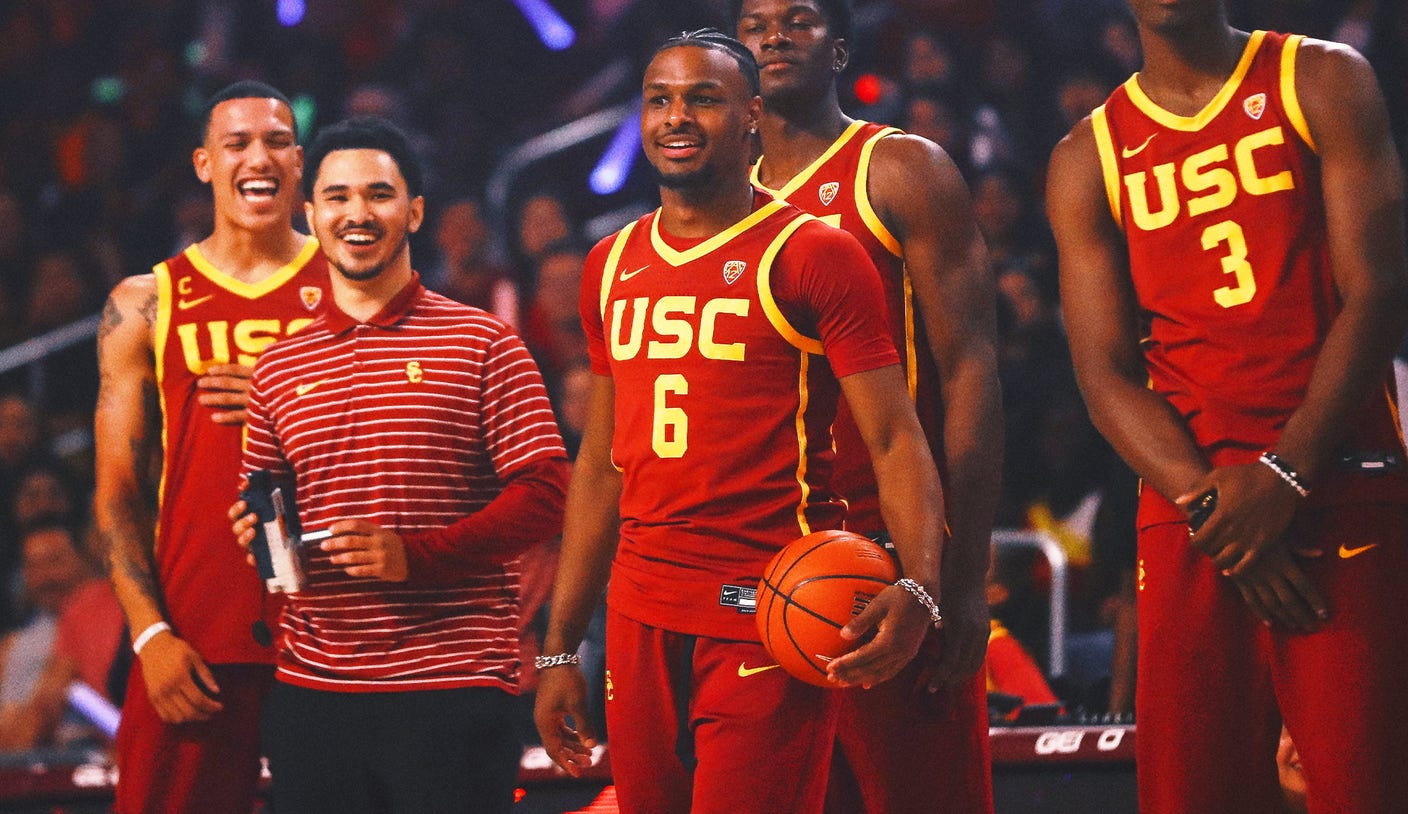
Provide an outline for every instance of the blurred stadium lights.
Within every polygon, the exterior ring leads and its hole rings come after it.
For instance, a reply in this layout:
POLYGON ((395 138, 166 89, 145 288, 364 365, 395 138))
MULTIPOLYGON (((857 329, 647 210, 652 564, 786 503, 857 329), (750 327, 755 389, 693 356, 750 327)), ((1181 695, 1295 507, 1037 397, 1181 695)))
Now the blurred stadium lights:
POLYGON ((575 32, 569 23, 545 0, 513 0, 514 4, 533 27, 542 42, 549 50, 558 51, 564 50, 572 45, 575 40, 575 32))
POLYGON ((306 11, 306 0, 276 0, 276 13, 279 23, 286 27, 294 27, 303 21, 306 11))
POLYGON ((610 195, 620 190, 624 184, 641 147, 639 123, 635 117, 629 117, 622 121, 589 177, 589 186, 597 195, 610 195))

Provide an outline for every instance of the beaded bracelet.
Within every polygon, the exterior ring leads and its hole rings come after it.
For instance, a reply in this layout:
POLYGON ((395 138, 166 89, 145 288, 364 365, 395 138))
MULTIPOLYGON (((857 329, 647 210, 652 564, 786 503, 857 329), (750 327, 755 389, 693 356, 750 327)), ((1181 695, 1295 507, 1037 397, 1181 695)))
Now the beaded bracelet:
POLYGON ((1304 484, 1299 473, 1290 466, 1284 459, 1269 450, 1261 454, 1258 461, 1272 470, 1288 485, 1297 492, 1300 497, 1304 498, 1308 496, 1309 490, 1304 484))
POLYGON ((535 668, 540 670, 553 667, 565 665, 580 665, 581 661, 580 656, 574 653, 568 653, 564 652, 553 656, 536 656, 534 662, 535 668))
POLYGON ((913 579, 903 578, 898 580, 895 584, 912 594, 928 611, 932 624, 937 628, 941 627, 943 618, 936 604, 925 588, 913 579))

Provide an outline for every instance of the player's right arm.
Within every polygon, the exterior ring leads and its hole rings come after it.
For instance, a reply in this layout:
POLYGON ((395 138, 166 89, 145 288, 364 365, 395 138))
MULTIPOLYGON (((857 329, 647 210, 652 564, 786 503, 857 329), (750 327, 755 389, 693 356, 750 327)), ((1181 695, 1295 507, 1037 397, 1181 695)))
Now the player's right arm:
MULTIPOLYGON (((583 438, 568 486, 561 551, 553 590, 550 617, 542 651, 546 655, 576 652, 606 587, 619 536, 621 477, 611 460, 611 447, 614 430, 614 383, 610 377, 594 374, 583 438)), ((597 742, 587 711, 587 686, 579 666, 563 665, 541 670, 535 705, 535 721, 547 754, 574 777, 591 765, 591 749, 597 742)))
MULTIPOLYGON (((110 577, 133 637, 164 619, 162 596, 154 558, 155 514, 149 463, 161 450, 161 419, 158 402, 153 336, 157 310, 156 280, 152 274, 127 278, 114 288, 105 306, 98 334, 100 387, 95 415, 96 485, 94 504, 95 523, 107 553, 110 577)), ((151 637, 138 657, 151 702, 163 720, 172 724, 205 719, 222 707, 202 689, 197 679, 213 693, 219 689, 201 657, 172 631, 151 637)))
MULTIPOLYGON (((1127 245, 1110 211, 1091 123, 1086 118, 1053 151, 1048 175, 1047 210, 1058 247, 1062 309, 1078 383, 1095 426, 1147 484, 1171 499, 1190 493, 1212 470, 1181 417, 1167 400, 1147 387, 1147 376, 1140 347, 1139 311, 1129 271, 1127 245)), ((1274 565, 1258 575, 1255 583, 1243 579, 1236 582, 1252 610, 1265 621, 1275 621, 1296 629, 1310 628, 1325 605, 1299 568, 1283 550, 1274 565)))

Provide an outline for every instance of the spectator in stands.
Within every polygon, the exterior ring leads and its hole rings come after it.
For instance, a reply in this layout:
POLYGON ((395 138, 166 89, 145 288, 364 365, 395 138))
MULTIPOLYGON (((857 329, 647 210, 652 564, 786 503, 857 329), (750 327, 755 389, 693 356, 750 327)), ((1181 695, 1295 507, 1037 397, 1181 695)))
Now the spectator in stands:
POLYGON ((573 236, 575 230, 566 213, 562 200, 552 192, 542 191, 528 197, 519 208, 516 223, 517 250, 528 266, 532 268, 542 261, 544 254, 549 247, 573 236))
POLYGON ((123 620, 110 586, 81 550, 75 530, 58 518, 39 519, 23 536, 25 590, 36 610, 30 622, 8 636, 0 648, 0 750, 26 749, 53 743, 60 726, 67 688, 72 681, 82 681, 102 693, 122 638, 123 620))
POLYGON ((512 327, 519 326, 519 302, 517 289, 509 269, 495 258, 488 229, 482 217, 480 204, 475 199, 463 198, 447 204, 440 213, 435 232, 435 240, 439 261, 437 266, 430 274, 430 287, 458 302, 488 311, 512 327))
POLYGON ((71 521, 82 515, 79 487, 67 469, 52 460, 40 459, 29 463, 21 472, 12 495, 11 513, 18 528, 28 529, 46 517, 56 517, 71 521))
POLYGON ((988 692, 1020 697, 1022 703, 1008 713, 1007 718, 1015 720, 1020 712, 1021 706, 1053 703, 1059 701, 1046 681, 1038 664, 1019 640, 1010 633, 999 618, 1012 595, 1012 590, 1006 580, 998 576, 1005 571, 1009 561, 994 550, 989 569, 986 590, 989 605, 994 615, 990 622, 991 631, 984 666, 988 692))
POLYGON ((537 287, 523 325, 523 338, 539 364, 551 391, 556 391, 562 375, 572 365, 586 359, 586 340, 582 330, 578 306, 582 270, 586 255, 583 247, 569 240, 552 244, 541 250, 536 273, 537 287))

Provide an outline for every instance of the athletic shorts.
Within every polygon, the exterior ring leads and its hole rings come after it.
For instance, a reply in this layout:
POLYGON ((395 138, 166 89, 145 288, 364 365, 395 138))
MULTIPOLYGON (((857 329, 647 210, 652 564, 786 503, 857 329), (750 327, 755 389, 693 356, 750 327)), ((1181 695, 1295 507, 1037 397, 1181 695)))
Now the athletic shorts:
POLYGON ((251 814, 259 785, 260 764, 259 727, 261 708, 273 681, 273 665, 209 665, 220 689, 219 700, 224 708, 207 721, 170 725, 161 720, 148 697, 139 660, 133 661, 116 741, 118 780, 115 810, 121 814, 149 813, 251 814))
POLYGON ((797 681, 779 668, 760 643, 687 636, 643 625, 608 608, 606 644, 607 691, 606 704, 613 773, 622 814, 654 814, 765 811, 804 813, 821 811, 835 731, 838 692, 797 681))
MULTIPOLYGON (((836 746, 826 800, 827 814, 991 814, 993 805, 985 678, 981 672, 965 683, 930 694, 921 677, 922 666, 918 658, 893 679, 870 689, 856 688, 842 691, 836 746)), ((942 646, 942 632, 932 632, 924 646, 942 646)))
POLYGON ((1303 760, 1310 814, 1403 812, 1408 796, 1408 769, 1403 759, 1408 738, 1408 506, 1356 505, 1300 513, 1289 532, 1292 549, 1314 549, 1319 556, 1296 558, 1328 604, 1331 619, 1315 634, 1297 635, 1263 625, 1246 607, 1238 591, 1189 541, 1185 524, 1163 524, 1141 531, 1139 540, 1137 748, 1141 810, 1173 814, 1257 814, 1282 810, 1275 758, 1282 716, 1303 760))

